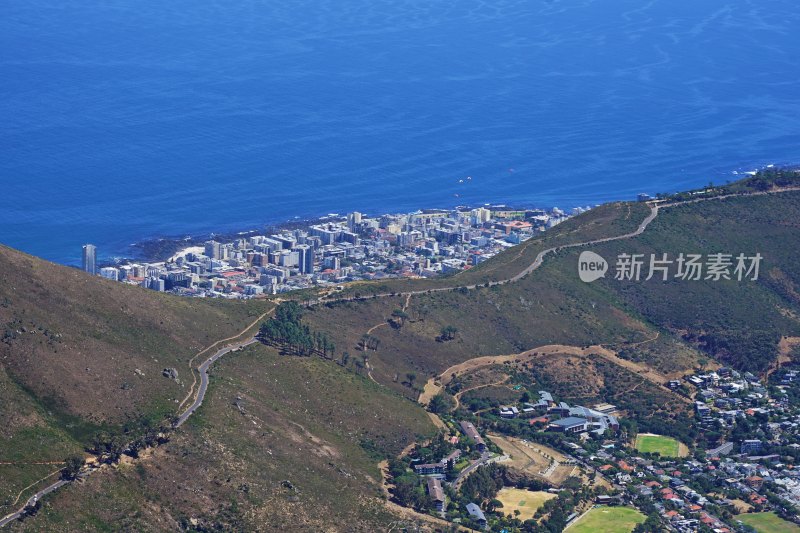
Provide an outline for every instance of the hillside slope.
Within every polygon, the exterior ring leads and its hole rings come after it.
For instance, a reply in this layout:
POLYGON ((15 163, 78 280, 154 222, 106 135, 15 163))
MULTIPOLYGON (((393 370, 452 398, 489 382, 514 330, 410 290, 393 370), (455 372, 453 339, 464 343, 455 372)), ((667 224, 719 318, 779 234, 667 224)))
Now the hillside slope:
POLYGON ((147 421, 158 422, 173 414, 193 383, 188 359, 212 342, 238 333, 273 304, 266 302, 235 303, 222 301, 192 301, 104 280, 0 246, 0 405, 0 463, 13 462, 19 465, 0 465, 0 514, 14 501, 19 490, 56 469, 59 465, 31 465, 26 463, 62 461, 68 453, 80 452, 100 429, 118 433, 147 421), (162 376, 162 369, 176 368, 178 381, 162 376))
POLYGON ((13 525, 11 531, 67 530, 72 531, 182 531, 382 531, 398 520, 385 505, 377 462, 398 453, 409 443, 431 434, 434 429, 423 409, 364 378, 322 359, 279 356, 273 348, 256 345, 221 360, 212 372, 212 386, 201 411, 175 434, 172 441, 133 464, 124 462, 116 469, 100 472, 51 496, 36 517, 13 525))
MULTIPOLYGON (((10 525, 10 529, 89 531, 120 529, 159 531, 199 526, 232 530, 254 530, 277 524, 291 530, 317 530, 357 523, 364 529, 380 529, 397 519, 385 506, 378 461, 396 454, 415 439, 429 436, 434 429, 424 409, 370 381, 325 360, 278 356, 273 349, 258 345, 227 356, 213 367, 211 385, 201 409, 163 446, 145 452, 134 464, 126 456, 118 467, 103 470, 48 497, 37 517, 10 525)), ((268 301, 233 302, 181 298, 111 282, 0 246, 0 320, 3 330, 0 354, 0 516, 17 508, 30 494, 29 486, 41 487, 56 479, 65 456, 82 453, 98 432, 135 434, 138 426, 173 414, 192 386, 189 360, 216 341, 238 334, 275 305, 268 301), (178 381, 162 376, 164 368, 178 369, 178 381)))
POLYGON ((214 341, 237 333, 272 305, 266 302, 235 303, 218 300, 189 300, 112 282, 28 256, 0 246, 0 322, 1 326, 0 363, 16 382, 53 409, 97 423, 118 423, 157 410, 167 413, 175 408, 170 404, 185 395, 189 358, 214 341), (162 377, 163 368, 177 368, 180 382, 162 377))
MULTIPOLYGON (((356 351, 360 337, 368 331, 380 340, 380 348, 370 356, 379 376, 385 364, 385 378, 408 369, 433 374, 468 357, 519 352, 546 344, 612 344, 622 347, 653 337, 657 332, 674 333, 685 347, 694 345, 738 368, 764 372, 774 358, 780 335, 796 335, 800 313, 798 253, 800 246, 800 192, 792 192, 714 200, 663 208, 648 229, 638 237, 564 250, 546 259, 542 267, 518 282, 495 287, 420 294, 410 298, 407 309, 410 319, 400 327, 390 325, 391 310, 405 306, 406 296, 338 303, 318 308, 308 316, 318 329, 334 323, 338 328, 329 328, 341 345, 356 351), (761 253, 764 257, 760 279, 753 282, 699 280, 645 281, 647 265, 639 282, 614 281, 614 264, 618 254, 667 254, 674 259, 680 253, 718 254, 761 253), (606 256, 611 266, 606 278, 591 284, 579 281, 577 258, 587 248, 606 256), (765 350, 754 359, 753 350, 724 339, 723 330, 740 332, 765 350), (453 324, 460 332, 453 341, 437 341, 441 327, 453 324)), ((672 342, 654 342, 667 357, 650 356, 649 363, 667 373, 681 370, 694 363, 672 342)), ((616 235, 610 225, 607 236, 616 235)))
MULTIPOLYGON (((667 378, 676 378, 710 358, 742 370, 764 373, 776 362, 780 337, 800 335, 800 271, 797 264, 800 241, 800 191, 790 191, 702 201, 661 208, 656 218, 641 236, 562 250, 548 257, 541 267, 519 281, 505 285, 446 291, 335 303, 314 309, 307 317, 313 328, 325 331, 352 354, 351 361, 371 369, 370 375, 380 382, 415 399, 426 380, 457 363, 480 356, 515 354, 550 344, 577 346, 600 344, 613 349, 618 357, 651 367, 667 378), (652 279, 648 281, 646 264, 640 282, 613 280, 617 255, 623 253, 677 257, 679 253, 763 255, 762 273, 757 281, 652 279), (611 269, 604 279, 586 284, 578 278, 578 255, 589 248, 607 258, 611 269), (409 318, 401 324, 391 319, 393 309, 404 308, 409 318), (439 332, 448 325, 459 330, 452 340, 442 340, 439 332), (365 333, 373 338, 372 349, 363 350, 362 340, 365 333)), ((586 378, 579 372, 557 374, 558 380, 547 376, 549 368, 538 365, 539 382, 559 383, 586 378)), ((619 222, 606 224, 604 233, 593 233, 588 239, 625 234, 627 227, 619 222)), ((551 243, 581 242, 580 233, 575 239, 572 234, 552 237, 551 243)), ((622 372, 619 361, 604 361, 605 374, 622 372)), ((626 393, 616 390, 616 402, 622 402, 626 393)), ((574 227, 581 228, 581 217, 575 217, 574 227)), ((655 423, 669 423, 669 412, 664 419, 655 423)), ((593 389, 602 391, 601 382, 593 389)))
MULTIPOLYGON (((758 253, 763 257, 757 281, 737 280, 731 271, 731 279, 682 280, 673 276, 663 282, 657 274, 652 280, 639 282, 617 281, 611 275, 597 282, 597 289, 614 295, 623 309, 668 330, 682 339, 696 346, 721 363, 763 375, 772 365, 778 356, 778 344, 783 336, 798 336, 800 330, 800 192, 787 192, 782 194, 731 198, 665 208, 644 234, 628 242, 614 242, 591 248, 610 261, 624 253, 662 256, 665 252, 673 261, 680 253, 731 254, 734 265, 738 254, 752 256, 758 253)), ((551 268, 576 268, 578 251, 573 251, 552 262, 551 268)))

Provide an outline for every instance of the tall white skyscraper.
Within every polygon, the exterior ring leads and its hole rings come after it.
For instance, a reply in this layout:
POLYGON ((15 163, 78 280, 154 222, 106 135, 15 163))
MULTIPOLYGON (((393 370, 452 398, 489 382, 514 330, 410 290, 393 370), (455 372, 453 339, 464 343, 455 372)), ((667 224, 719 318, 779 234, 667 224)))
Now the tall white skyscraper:
POLYGON ((314 258, 314 248, 305 244, 295 246, 295 250, 298 254, 298 265, 299 269, 302 274, 313 274, 314 258))
POLYGON ((91 244, 85 244, 83 248, 82 262, 83 270, 90 273, 94 275, 97 274, 96 259, 96 247, 91 244))
POLYGON ((355 228, 355 226, 361 223, 362 219, 362 214, 359 212, 352 212, 347 215, 347 220, 348 226, 351 231, 355 228))

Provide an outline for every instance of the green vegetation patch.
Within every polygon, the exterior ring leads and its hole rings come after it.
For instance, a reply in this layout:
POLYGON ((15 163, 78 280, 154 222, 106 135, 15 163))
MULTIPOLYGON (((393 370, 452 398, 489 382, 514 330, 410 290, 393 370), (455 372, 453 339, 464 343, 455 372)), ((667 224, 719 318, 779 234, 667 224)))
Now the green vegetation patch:
POLYGON ((757 513, 743 514, 736 517, 736 519, 753 528, 759 533, 785 533, 800 532, 800 527, 779 517, 774 512, 766 512, 762 513, 757 513))
POLYGON ((679 457, 680 445, 676 439, 670 437, 658 435, 651 435, 639 434, 636 439, 636 449, 641 452, 646 453, 658 453, 663 457, 679 457))
POLYGON ((625 507, 596 507, 581 517, 569 527, 566 529, 572 533, 595 533, 601 531, 605 533, 630 533, 639 524, 644 522, 646 518, 643 514, 633 508, 625 507))
MULTIPOLYGON (((8 377, 3 368, 0 366, 0 403, 2 407, 4 424, 0 428, 0 515, 5 515, 17 499, 21 490, 35 483, 60 468, 60 464, 34 464, 38 463, 63 461, 67 456, 81 451, 81 445, 71 438, 70 434, 59 426, 59 420, 51 416, 35 399, 31 397, 8 377)), ((29 490, 19 498, 30 494, 29 490)))

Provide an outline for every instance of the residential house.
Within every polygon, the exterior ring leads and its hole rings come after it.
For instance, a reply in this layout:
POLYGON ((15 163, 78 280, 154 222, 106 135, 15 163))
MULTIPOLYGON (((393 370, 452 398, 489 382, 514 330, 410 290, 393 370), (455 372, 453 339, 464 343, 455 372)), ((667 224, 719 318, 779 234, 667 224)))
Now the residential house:
POLYGON ((445 495, 442 487, 441 482, 438 478, 428 478, 427 485, 428 493, 438 512, 443 512, 446 504, 445 495))
POLYGON ((472 519, 478 523, 481 528, 485 528, 487 524, 487 521, 483 512, 477 504, 473 503, 470 503, 465 506, 468 512, 472 519))
POLYGON ((480 452, 484 452, 486 448, 485 442, 475 427, 471 422, 465 421, 460 422, 460 426, 465 435, 474 441, 477 447, 480 452))

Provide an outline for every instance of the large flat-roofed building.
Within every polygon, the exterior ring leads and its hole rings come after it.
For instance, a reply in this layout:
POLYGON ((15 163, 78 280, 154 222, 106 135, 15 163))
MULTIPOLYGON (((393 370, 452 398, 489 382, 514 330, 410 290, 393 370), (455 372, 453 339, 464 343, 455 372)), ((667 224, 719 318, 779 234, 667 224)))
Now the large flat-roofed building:
POLYGON ((205 255, 210 258, 215 259, 220 259, 222 256, 222 244, 216 241, 211 240, 206 242, 204 247, 205 255))
POLYGON ((601 403, 603 404, 598 404, 594 406, 594 410, 604 414, 612 414, 617 411, 616 406, 605 403, 601 403))
POLYGON ((319 237, 323 245, 331 245, 336 242, 340 232, 330 226, 326 227, 318 226, 312 226, 308 232, 313 236, 319 237))
POLYGON ((760 452, 763 445, 761 440, 757 439, 749 439, 742 442, 740 448, 740 453, 744 454, 748 454, 760 452))
POLYGON ((440 462, 438 463, 422 464, 414 465, 414 469, 416 474, 426 476, 431 475, 442 476, 445 472, 446 465, 440 462))
POLYGON ((105 278, 115 281, 119 281, 120 278, 118 269, 114 267, 105 267, 100 269, 100 275, 105 278))
POLYGON ((619 429, 619 423, 616 417, 612 415, 603 413, 599 411, 581 406, 571 407, 569 413, 570 417, 575 418, 584 419, 588 422, 587 429, 602 434, 609 429, 616 431, 619 429))
POLYGON ((548 430, 566 433, 581 433, 586 431, 588 426, 587 420, 583 418, 573 417, 566 417, 553 422, 548 426, 548 430))

